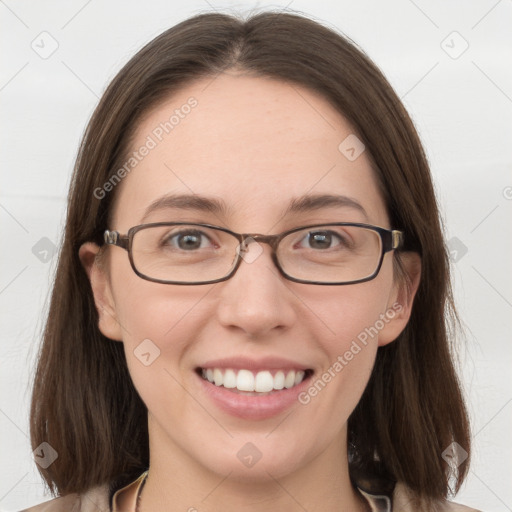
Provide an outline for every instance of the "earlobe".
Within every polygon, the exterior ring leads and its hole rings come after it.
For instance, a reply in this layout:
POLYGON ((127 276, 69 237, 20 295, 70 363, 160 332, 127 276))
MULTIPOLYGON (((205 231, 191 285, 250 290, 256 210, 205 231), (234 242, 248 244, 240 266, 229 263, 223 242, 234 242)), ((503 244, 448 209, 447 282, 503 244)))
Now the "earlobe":
POLYGON ((421 278, 421 258, 419 254, 414 252, 402 252, 400 257, 405 276, 395 277, 396 284, 390 297, 385 315, 389 319, 379 334, 379 346, 383 346, 389 344, 397 338, 405 328, 410 318, 415 296, 418 289, 421 278))
POLYGON ((98 261, 100 249, 97 245, 91 242, 87 242, 82 245, 79 250, 79 257, 84 268, 89 278, 99 319, 98 326, 103 335, 113 340, 122 341, 122 333, 120 325, 117 320, 116 310, 110 282, 106 269, 101 266, 98 261))

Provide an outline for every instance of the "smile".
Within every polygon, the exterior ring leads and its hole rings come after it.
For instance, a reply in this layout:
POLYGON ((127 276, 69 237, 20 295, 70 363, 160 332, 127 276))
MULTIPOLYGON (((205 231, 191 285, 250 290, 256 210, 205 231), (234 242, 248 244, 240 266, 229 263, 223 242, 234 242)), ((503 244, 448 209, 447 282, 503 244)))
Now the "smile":
POLYGON ((248 421, 258 421, 272 418, 299 404, 297 396, 310 385, 311 378, 317 372, 313 368, 309 368, 303 362, 277 356, 268 355, 264 357, 254 358, 235 356, 205 361, 195 367, 194 372, 197 377, 197 389, 202 397, 224 413, 248 421))
POLYGON ((223 387, 233 392, 257 396, 268 394, 285 389, 290 389, 298 385, 313 372, 310 370, 282 370, 278 369, 266 370, 254 372, 248 369, 212 368, 201 368, 197 371, 203 379, 208 381, 218 387, 223 387))

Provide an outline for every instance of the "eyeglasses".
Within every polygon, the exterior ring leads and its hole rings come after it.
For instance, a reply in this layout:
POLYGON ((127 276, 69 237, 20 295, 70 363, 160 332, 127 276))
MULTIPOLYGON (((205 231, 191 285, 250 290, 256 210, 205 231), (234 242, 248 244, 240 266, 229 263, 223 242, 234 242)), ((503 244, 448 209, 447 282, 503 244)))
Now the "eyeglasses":
POLYGON ((399 248, 403 241, 403 232, 359 223, 346 223, 318 224, 295 228, 276 235, 250 234, 240 234, 215 225, 177 222, 163 222, 133 226, 125 236, 116 231, 105 230, 104 235, 105 243, 123 248, 128 251, 130 263, 135 273, 142 278, 154 282, 166 284, 192 285, 207 284, 225 281, 234 275, 243 260, 250 264, 263 250, 260 245, 251 256, 248 245, 254 242, 269 244, 272 249, 272 259, 282 276, 289 280, 301 283, 324 285, 342 285, 358 283, 374 279, 380 270, 385 253, 399 248))

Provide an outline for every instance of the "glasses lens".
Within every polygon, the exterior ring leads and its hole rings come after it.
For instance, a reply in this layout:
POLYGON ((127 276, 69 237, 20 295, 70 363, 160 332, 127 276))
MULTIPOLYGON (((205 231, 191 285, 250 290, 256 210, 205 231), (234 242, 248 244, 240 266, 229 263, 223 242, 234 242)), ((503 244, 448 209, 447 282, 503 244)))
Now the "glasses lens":
POLYGON ((375 230, 356 226, 346 226, 327 225, 304 229, 291 233, 281 240, 278 250, 278 259, 284 272, 294 278, 309 281, 341 283, 364 279, 373 275, 378 267, 382 251, 382 243, 380 235, 375 230))
POLYGON ((189 283, 215 280, 226 276, 234 266, 238 241, 235 237, 219 230, 191 224, 185 225, 150 226, 137 231, 134 236, 132 244, 132 256, 135 267, 140 273, 149 278, 158 280, 189 283))
MULTIPOLYGON (((135 267, 140 274, 151 279, 180 283, 197 283, 222 279, 230 273, 236 262, 239 243, 237 238, 221 230, 193 224, 181 225, 147 226, 135 233, 132 244, 132 256, 135 267)), ((343 283, 364 279, 373 275, 379 264, 382 252, 381 238, 377 232, 371 229, 355 226, 325 225, 302 229, 289 234, 282 239, 278 247, 277 256, 283 271, 290 277, 310 282, 343 283)))

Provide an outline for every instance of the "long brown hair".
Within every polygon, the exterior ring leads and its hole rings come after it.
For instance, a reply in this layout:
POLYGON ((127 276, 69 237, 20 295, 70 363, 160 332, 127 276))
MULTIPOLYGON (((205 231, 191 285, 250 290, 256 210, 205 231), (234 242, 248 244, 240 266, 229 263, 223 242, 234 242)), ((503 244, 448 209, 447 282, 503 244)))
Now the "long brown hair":
POLYGON ((396 480, 407 484, 423 503, 449 495, 451 483, 456 492, 467 473, 469 457, 453 475, 442 454, 454 440, 469 453, 469 425, 460 386, 452 361, 449 322, 455 315, 449 277, 449 264, 428 163, 413 123, 391 86, 371 60, 349 39, 304 16, 289 13, 263 12, 244 20, 227 14, 209 13, 195 16, 162 33, 138 52, 115 77, 103 95, 83 136, 70 189, 66 226, 45 331, 34 380, 30 422, 32 447, 48 442, 59 456, 47 469, 38 468, 51 491, 64 495, 108 483, 112 489, 136 478, 149 464, 147 411, 130 378, 122 346, 104 337, 98 329, 98 316, 89 282, 78 256, 79 247, 88 240, 102 245, 116 190, 100 198, 95 194, 123 164, 136 126, 144 114, 174 92, 197 79, 235 68, 257 76, 287 81, 320 93, 347 119, 365 145, 383 192, 392 228, 405 231, 405 250, 418 252, 422 258, 422 275, 409 324, 395 342, 379 349, 373 372, 362 399, 349 419, 350 472, 354 479, 377 482, 379 490, 391 489, 396 480))

